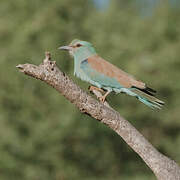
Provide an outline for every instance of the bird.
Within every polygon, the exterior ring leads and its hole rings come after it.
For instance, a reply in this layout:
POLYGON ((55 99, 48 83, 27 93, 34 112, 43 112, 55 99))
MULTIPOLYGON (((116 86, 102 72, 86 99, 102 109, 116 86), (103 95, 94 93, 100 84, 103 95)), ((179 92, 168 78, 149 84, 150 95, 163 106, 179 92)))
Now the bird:
POLYGON ((74 75, 82 80, 87 82, 91 84, 90 90, 96 90, 104 93, 99 99, 103 104, 108 95, 112 92, 119 93, 125 93, 131 96, 135 97, 141 102, 153 109, 160 109, 164 104, 164 102, 156 98, 155 95, 156 91, 148 86, 143 82, 135 78, 131 75, 122 70, 116 66, 105 60, 97 54, 96 50, 90 42, 74 39, 69 45, 60 47, 57 49, 68 51, 70 55, 74 58, 74 75))

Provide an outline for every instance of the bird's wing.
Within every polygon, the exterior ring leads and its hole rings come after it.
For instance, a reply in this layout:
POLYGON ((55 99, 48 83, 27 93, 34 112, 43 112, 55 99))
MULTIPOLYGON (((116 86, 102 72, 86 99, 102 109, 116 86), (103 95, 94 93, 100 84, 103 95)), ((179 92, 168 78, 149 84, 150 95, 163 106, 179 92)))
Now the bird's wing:
POLYGON ((118 89, 122 87, 119 83, 115 78, 109 77, 105 74, 102 73, 98 71, 94 68, 88 63, 88 59, 87 59, 83 61, 82 60, 80 67, 83 71, 88 77, 89 78, 96 83, 101 87, 107 87, 116 88, 118 89))
MULTIPOLYGON (((145 83, 142 82, 137 80, 133 77, 127 73, 118 68, 112 64, 106 61, 97 55, 90 57, 86 60, 81 63, 81 67, 87 72, 89 77, 90 75, 92 79, 93 76, 97 76, 97 73, 101 75, 101 76, 105 76, 107 78, 116 80, 122 87, 128 88, 135 87, 140 89, 144 89, 146 88, 145 83)), ((98 77, 99 79, 99 76, 98 77)))

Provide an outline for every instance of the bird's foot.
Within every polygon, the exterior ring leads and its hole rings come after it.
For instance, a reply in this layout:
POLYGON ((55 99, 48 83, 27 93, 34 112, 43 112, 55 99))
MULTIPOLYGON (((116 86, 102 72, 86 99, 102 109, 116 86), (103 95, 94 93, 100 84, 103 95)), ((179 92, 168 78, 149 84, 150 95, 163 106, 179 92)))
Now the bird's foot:
POLYGON ((99 100, 103 103, 105 102, 106 98, 111 91, 107 91, 105 94, 100 97, 99 96, 99 100))
POLYGON ((100 102, 101 101, 103 104, 105 102, 106 98, 106 96, 104 95, 98 98, 100 102))
POLYGON ((95 93, 92 91, 97 91, 101 94, 97 96, 96 94, 97 98, 98 96, 99 101, 103 103, 103 105, 106 100, 107 95, 112 91, 108 91, 105 93, 106 92, 102 89, 94 86, 89 86, 89 88, 88 88, 90 92, 91 92, 95 93), (102 95, 103 94, 105 95, 102 95))
POLYGON ((97 87, 93 86, 89 86, 89 88, 88 88, 90 92, 93 92, 93 90, 99 91, 99 92, 103 93, 105 92, 101 89, 97 87))

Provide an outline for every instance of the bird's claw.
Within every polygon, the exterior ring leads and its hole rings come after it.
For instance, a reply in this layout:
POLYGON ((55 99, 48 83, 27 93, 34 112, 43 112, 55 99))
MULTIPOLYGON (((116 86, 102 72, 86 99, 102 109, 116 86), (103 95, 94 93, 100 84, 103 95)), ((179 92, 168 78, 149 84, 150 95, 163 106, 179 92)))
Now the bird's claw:
MULTIPOLYGON (((89 88, 88 88, 90 92, 93 92, 94 90, 100 92, 100 93, 104 93, 105 91, 103 89, 93 86, 89 86, 89 88)), ((106 97, 109 93, 109 91, 107 92, 103 95, 102 95, 99 97, 98 98, 100 102, 104 103, 106 99, 106 97)))
POLYGON ((103 96, 99 97, 99 99, 103 104, 105 102, 106 96, 103 96))

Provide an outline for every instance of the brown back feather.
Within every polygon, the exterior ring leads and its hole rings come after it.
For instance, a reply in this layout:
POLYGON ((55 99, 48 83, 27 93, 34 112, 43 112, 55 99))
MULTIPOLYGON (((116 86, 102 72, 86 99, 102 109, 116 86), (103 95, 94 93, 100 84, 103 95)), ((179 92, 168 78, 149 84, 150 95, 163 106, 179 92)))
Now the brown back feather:
POLYGON ((91 66, 92 68, 101 73, 109 77, 115 78, 120 84, 126 88, 131 88, 132 86, 137 87, 143 89, 145 88, 145 83, 142 82, 137 80, 133 77, 127 73, 120 69, 114 65, 106 61, 102 58, 97 55, 96 55, 89 58, 88 57, 88 62, 91 66))

